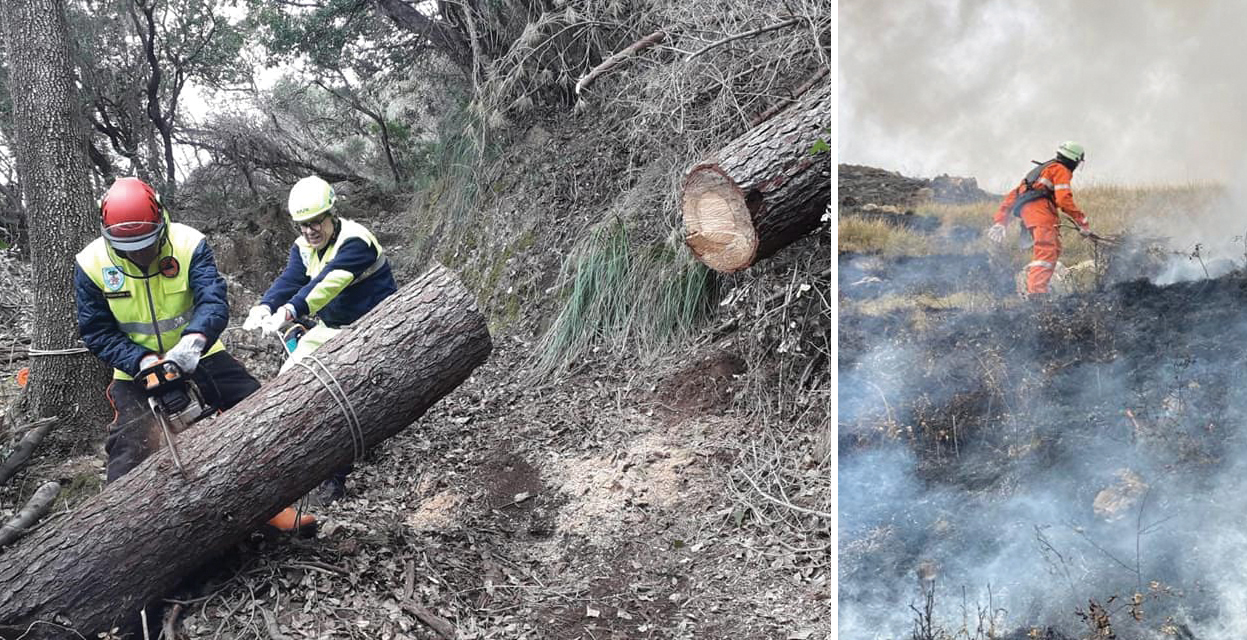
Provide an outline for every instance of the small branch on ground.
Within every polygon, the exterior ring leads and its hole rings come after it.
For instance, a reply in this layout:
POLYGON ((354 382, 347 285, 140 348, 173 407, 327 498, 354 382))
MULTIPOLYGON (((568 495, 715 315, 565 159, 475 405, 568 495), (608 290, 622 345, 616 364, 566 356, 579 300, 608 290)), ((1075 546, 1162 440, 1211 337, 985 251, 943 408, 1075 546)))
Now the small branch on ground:
POLYGON ((830 520, 833 516, 833 514, 803 507, 794 504, 789 501, 775 497, 765 492, 752 477, 747 473, 742 472, 741 474, 750 484, 759 495, 771 502, 775 504, 797 512, 814 516, 830 520))
POLYGON ((178 618, 184 606, 179 603, 174 603, 165 613, 162 624, 162 629, 160 637, 169 640, 177 640, 177 624, 178 618))
POLYGON ((59 482, 52 481, 44 484, 37 490, 20 512, 0 529, 0 549, 21 537, 43 517, 49 509, 60 489, 59 482))
POLYGON ((404 583, 403 596, 402 600, 409 600, 413 597, 415 589, 415 561, 409 558, 406 563, 404 577, 404 583))
POLYGON ((298 562, 292 562, 286 565, 292 568, 315 571, 332 575, 340 575, 345 576, 350 574, 347 570, 331 564, 312 560, 307 560, 298 562))
POLYGON ((0 485, 4 485, 21 467, 27 460, 33 452, 35 448, 50 431, 59 418, 54 416, 40 419, 25 428, 26 434, 11 454, 0 465, 0 485))
POLYGON ((265 627, 269 637, 273 640, 290 640, 290 637, 281 632, 278 622, 274 613, 265 608, 261 607, 259 609, 265 623, 265 627))
POLYGON ((459 637, 454 625, 447 620, 435 614, 426 608, 419 605, 409 598, 401 598, 399 602, 401 608, 414 616, 447 640, 454 640, 459 637))

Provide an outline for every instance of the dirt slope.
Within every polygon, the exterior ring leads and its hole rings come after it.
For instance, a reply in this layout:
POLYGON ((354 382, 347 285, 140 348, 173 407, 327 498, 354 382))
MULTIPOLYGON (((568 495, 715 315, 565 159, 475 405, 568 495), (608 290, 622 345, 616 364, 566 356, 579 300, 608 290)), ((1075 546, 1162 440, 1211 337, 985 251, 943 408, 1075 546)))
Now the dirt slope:
MULTIPOLYGON (((749 427, 715 395, 684 396, 700 408, 690 412, 669 406, 679 398, 651 391, 663 378, 639 379, 622 370, 599 369, 553 388, 527 389, 508 375, 523 356, 523 345, 501 343, 492 361, 452 398, 359 466, 351 481, 351 498, 320 513, 329 523, 315 541, 289 543, 257 540, 232 560, 236 573, 221 571, 186 594, 201 597, 224 579, 217 605, 193 607, 185 620, 190 637, 208 637, 219 624, 241 632, 247 621, 225 607, 270 611, 283 632, 293 637, 434 637, 399 606, 394 595, 412 585, 413 599, 455 623, 465 637, 548 638, 787 637, 825 637, 830 623, 824 616, 828 584, 814 560, 793 555, 775 538, 759 537, 735 525, 723 485, 736 451, 726 443, 749 436, 749 427)), ((731 384, 725 377, 678 371, 667 383, 705 377, 709 394, 731 384)))

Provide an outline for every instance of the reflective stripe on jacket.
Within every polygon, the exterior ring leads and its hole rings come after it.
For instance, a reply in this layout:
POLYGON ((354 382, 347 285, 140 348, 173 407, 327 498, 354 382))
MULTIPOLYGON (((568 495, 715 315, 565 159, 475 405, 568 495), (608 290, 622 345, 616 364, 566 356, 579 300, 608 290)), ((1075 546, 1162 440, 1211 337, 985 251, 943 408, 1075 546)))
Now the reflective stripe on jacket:
POLYGON ((1058 161, 1052 160, 1033 168, 1017 187, 1007 194, 994 216, 994 222, 1005 225, 1011 212, 1023 218, 1026 227, 1041 223, 1054 225, 1058 223, 1058 209, 1068 215, 1081 227, 1087 227, 1087 218, 1074 201, 1070 185, 1073 172, 1058 161))
POLYGON ((224 280, 220 276, 202 233, 186 225, 174 223, 169 225, 159 256, 150 267, 150 276, 131 262, 121 257, 100 237, 76 255, 78 270, 75 281, 80 333, 89 350, 114 367, 113 378, 127 380, 137 373, 138 361, 148 353, 163 354, 175 345, 184 333, 203 333, 211 344, 204 352, 205 356, 224 350, 218 338, 229 319, 224 280))
POLYGON ((328 325, 339 327, 351 324, 397 290, 396 284, 382 246, 368 229, 352 220, 339 219, 335 234, 323 249, 315 251, 301 235, 291 248, 286 267, 263 296, 261 303, 274 310, 287 303, 293 306, 298 316, 315 315, 328 325))

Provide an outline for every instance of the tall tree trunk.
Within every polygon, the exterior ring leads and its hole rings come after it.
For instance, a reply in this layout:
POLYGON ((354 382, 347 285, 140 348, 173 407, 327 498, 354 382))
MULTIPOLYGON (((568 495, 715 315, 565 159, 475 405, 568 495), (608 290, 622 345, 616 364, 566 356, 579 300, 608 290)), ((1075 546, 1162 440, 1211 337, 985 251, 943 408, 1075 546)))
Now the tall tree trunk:
POLYGON ((156 160, 160 156, 155 148, 151 152, 153 170, 163 165, 165 174, 159 178, 164 206, 173 206, 176 201, 176 168, 173 149, 173 121, 177 96, 177 89, 172 90, 171 100, 174 107, 167 111, 162 108, 160 97, 160 90, 164 75, 160 59, 155 49, 156 41, 159 36, 154 15, 156 3, 135 2, 143 17, 142 24, 134 17, 135 27, 139 34, 150 73, 145 89, 147 102, 146 113, 152 124, 160 135, 160 151, 163 151, 163 163, 156 160))
POLYGON ((435 402, 461 384, 490 354, 491 342, 484 318, 476 308, 473 295, 446 269, 439 265, 405 286, 352 326, 352 330, 329 341, 309 359, 267 384, 224 414, 180 433, 176 442, 186 479, 179 475, 167 449, 155 454, 62 520, 47 523, 0 557, 0 637, 22 634, 29 627, 27 639, 75 636, 39 621, 57 621, 93 639, 97 632, 128 623, 146 603, 172 589, 183 576, 228 549, 362 451, 410 426, 435 402))
MULTIPOLYGON (((98 219, 93 212, 85 121, 80 112, 69 55, 64 0, 15 0, 3 2, 3 17, 11 96, 13 101, 18 169, 27 211, 33 279, 34 319, 32 348, 51 352, 80 347, 73 290, 73 257, 98 231, 98 219)), ((60 445, 90 443, 108 409, 102 392, 106 379, 106 369, 92 354, 80 352, 33 357, 26 399, 34 418, 58 415, 61 419, 49 442, 60 445)))

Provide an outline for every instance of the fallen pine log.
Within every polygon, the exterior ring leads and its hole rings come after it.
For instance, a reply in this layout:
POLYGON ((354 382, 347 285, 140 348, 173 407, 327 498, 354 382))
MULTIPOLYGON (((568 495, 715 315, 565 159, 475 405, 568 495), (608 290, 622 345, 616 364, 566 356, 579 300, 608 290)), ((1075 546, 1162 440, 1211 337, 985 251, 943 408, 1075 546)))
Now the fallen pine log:
POLYGON ((169 592, 182 577, 224 552, 353 458, 357 432, 370 447, 408 427, 439 399, 461 384, 490 354, 491 342, 484 318, 475 308, 473 296, 443 267, 437 266, 405 286, 343 334, 329 341, 314 354, 326 370, 315 363, 292 368, 219 417, 196 425, 178 436, 179 455, 189 477, 183 480, 176 472, 167 450, 162 450, 64 518, 45 525, 0 556, 0 636, 32 638, 73 636, 66 627, 88 637, 126 623, 147 603, 169 592), (359 422, 356 430, 329 388, 337 380, 359 422))
POLYGON ((826 128, 831 126, 831 82, 825 82, 808 90, 800 99, 720 149, 713 158, 695 166, 684 179, 681 204, 687 245, 704 265, 724 273, 738 272, 769 256, 820 225, 830 199, 830 152, 811 153, 826 128))

